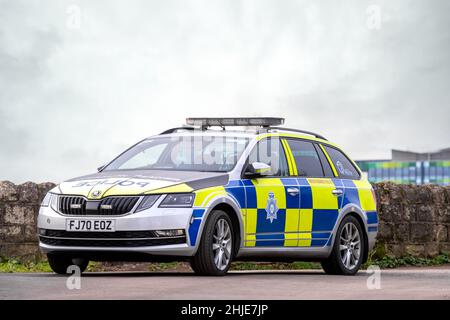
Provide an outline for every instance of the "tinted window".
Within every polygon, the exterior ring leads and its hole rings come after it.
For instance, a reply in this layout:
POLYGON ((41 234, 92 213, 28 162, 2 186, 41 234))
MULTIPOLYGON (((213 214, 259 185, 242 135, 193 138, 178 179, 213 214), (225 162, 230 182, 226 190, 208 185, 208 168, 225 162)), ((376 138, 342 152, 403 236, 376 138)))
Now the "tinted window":
POLYGON ((359 173, 347 157, 343 153, 332 147, 324 146, 325 149, 332 161, 340 178, 351 179, 359 179, 360 177, 359 173))
POLYGON ((288 142, 292 152, 294 158, 296 163, 298 174, 299 176, 318 177, 323 177, 323 172, 319 157, 315 149, 314 145, 310 142, 300 140, 296 140, 290 139, 288 142))
POLYGON ((334 177, 334 175, 332 169, 321 148, 316 144, 315 145, 317 153, 318 151, 319 156, 322 166, 324 172, 326 177, 334 177))
POLYGON ((274 139, 265 139, 260 141, 253 149, 249 156, 248 163, 256 162, 260 162, 265 163, 271 166, 272 170, 268 175, 271 176, 288 176, 288 168, 287 163, 283 149, 279 139, 278 138, 274 139))

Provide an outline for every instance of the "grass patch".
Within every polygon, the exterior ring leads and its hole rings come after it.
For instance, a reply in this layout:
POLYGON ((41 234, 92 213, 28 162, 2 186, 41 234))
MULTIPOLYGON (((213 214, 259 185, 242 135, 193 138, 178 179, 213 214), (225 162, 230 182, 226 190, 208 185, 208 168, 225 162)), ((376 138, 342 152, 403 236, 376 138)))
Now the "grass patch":
POLYGON ((166 263, 151 263, 148 268, 149 271, 162 271, 173 270, 178 268, 183 264, 180 262, 168 262, 166 263))
POLYGON ((446 264, 450 264, 450 257, 448 253, 444 253, 432 258, 425 258, 410 256, 406 256, 398 258, 394 257, 388 255, 381 258, 374 259, 370 257, 368 261, 364 264, 363 268, 366 268, 371 265, 376 265, 383 269, 384 268, 397 268, 403 266, 433 266, 446 264))
MULTIPOLYGON (((362 266, 363 270, 372 265, 376 265, 383 269, 396 268, 404 266, 435 266, 439 265, 450 264, 450 256, 447 252, 432 258, 423 258, 411 256, 406 256, 398 258, 387 255, 376 259, 372 254, 368 261, 362 266)), ((293 270, 316 269, 321 269, 320 263, 314 262, 307 262, 297 261, 299 262, 287 263, 257 262, 233 262, 230 270, 293 270)), ((0 257, 0 272, 5 273, 45 272, 52 272, 48 262, 44 260, 38 261, 21 261, 20 259, 0 257)), ((170 262, 166 263, 151 263, 148 267, 148 271, 152 271, 189 270, 188 264, 180 262, 170 262)), ((105 271, 105 266, 99 262, 90 262, 87 271, 94 272, 105 271)))
POLYGON ((52 272, 52 271, 47 261, 20 261, 17 259, 10 259, 0 258, 0 272, 6 273, 27 272, 52 272))

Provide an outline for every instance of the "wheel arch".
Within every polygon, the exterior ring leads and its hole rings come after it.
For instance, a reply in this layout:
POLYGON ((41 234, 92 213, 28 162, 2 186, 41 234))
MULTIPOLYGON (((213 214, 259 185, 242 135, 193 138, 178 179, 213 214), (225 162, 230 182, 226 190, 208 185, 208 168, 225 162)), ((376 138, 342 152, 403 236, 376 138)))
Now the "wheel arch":
POLYGON ((215 210, 222 210, 228 214, 232 222, 235 235, 236 239, 235 242, 236 244, 234 253, 236 256, 243 244, 244 236, 244 227, 243 218, 240 207, 234 200, 230 198, 225 196, 221 196, 213 200, 209 203, 202 220, 198 232, 199 236, 195 246, 194 255, 197 251, 200 243, 203 236, 203 232, 207 221, 211 212, 215 210))
POLYGON ((234 255, 236 256, 239 250, 241 241, 242 240, 241 233, 241 228, 238 216, 238 214, 235 210, 230 204, 226 203, 220 203, 215 206, 212 210, 212 211, 216 210, 220 210, 226 212, 228 216, 229 216, 232 223, 233 229, 235 231, 234 234, 235 239, 233 239, 237 245, 235 246, 234 251, 234 255))
POLYGON ((365 227, 365 223, 361 216, 355 212, 350 212, 345 215, 346 216, 351 216, 358 220, 362 228, 363 232, 364 249, 365 247, 366 249, 363 254, 365 254, 363 256, 362 263, 364 264, 367 260, 368 259, 369 247, 368 239, 367 228, 365 227))

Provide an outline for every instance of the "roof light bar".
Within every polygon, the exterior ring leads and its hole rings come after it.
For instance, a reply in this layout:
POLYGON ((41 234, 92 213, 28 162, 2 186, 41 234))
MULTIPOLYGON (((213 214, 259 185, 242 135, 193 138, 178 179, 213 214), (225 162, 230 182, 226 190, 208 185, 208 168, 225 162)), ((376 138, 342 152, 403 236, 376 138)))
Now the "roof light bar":
POLYGON ((265 127, 283 125, 285 120, 284 118, 266 117, 245 117, 241 118, 187 118, 185 122, 189 125, 194 125, 203 127, 214 126, 222 126, 220 127, 229 126, 258 126, 265 127))

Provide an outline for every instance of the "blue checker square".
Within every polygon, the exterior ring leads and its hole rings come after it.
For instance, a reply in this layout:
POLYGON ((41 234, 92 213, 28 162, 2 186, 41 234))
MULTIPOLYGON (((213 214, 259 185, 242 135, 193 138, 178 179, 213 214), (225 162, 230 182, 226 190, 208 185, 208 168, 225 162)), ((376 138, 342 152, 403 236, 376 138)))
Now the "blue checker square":
POLYGON ((300 208, 303 209, 312 209, 313 203, 312 195, 312 191, 310 186, 301 186, 300 189, 300 198, 301 196, 300 203, 300 208))
POLYGON ((338 215, 338 210, 330 209, 314 209, 313 212, 313 216, 312 231, 331 231, 333 228, 336 222, 338 215))
POLYGON ((378 223, 378 216, 376 211, 368 211, 370 212, 366 212, 367 219, 367 223, 369 224, 373 224, 378 223))
POLYGON ((359 197, 358 190, 353 188, 346 188, 344 192, 344 195, 342 207, 350 203, 360 206, 360 202, 359 197))
POLYGON ((310 185, 306 178, 297 178, 298 185, 301 186, 310 186, 310 185))
POLYGON ((295 178, 282 178, 280 179, 283 185, 286 186, 296 186, 294 187, 298 186, 297 179, 295 178))
MULTIPOLYGON (((287 189, 292 187, 285 186, 286 202, 286 207, 289 208, 293 208, 298 209, 300 205, 300 194, 298 194, 294 196, 289 194, 287 189)), ((297 185, 296 187, 298 188, 297 185)))
POLYGON ((254 186, 247 186, 245 187, 246 199, 246 207, 249 208, 257 208, 257 200, 256 191, 254 186))
POLYGON ((245 198, 245 192, 244 187, 225 187, 226 192, 233 196, 239 204, 239 205, 241 208, 245 208, 246 207, 245 198))
POLYGON ((311 246, 314 247, 323 247, 327 244, 327 240, 323 240, 313 239, 311 242, 311 246))
POLYGON ((256 233, 274 233, 279 232, 284 233, 285 228, 286 210, 284 209, 278 209, 277 214, 277 218, 272 220, 267 218, 267 213, 265 209, 257 209, 257 220, 256 233))
POLYGON ((196 243, 197 238, 199 229, 201 223, 201 219, 195 219, 189 228, 189 235, 191 246, 194 246, 196 243))

